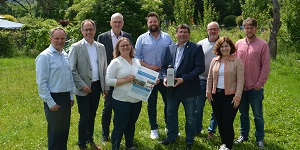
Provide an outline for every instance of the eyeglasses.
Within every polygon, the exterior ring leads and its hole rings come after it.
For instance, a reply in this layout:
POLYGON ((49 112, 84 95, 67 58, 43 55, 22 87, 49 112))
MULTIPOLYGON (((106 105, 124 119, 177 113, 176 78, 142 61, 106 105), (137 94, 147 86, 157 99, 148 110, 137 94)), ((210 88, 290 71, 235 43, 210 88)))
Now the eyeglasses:
POLYGON ((124 21, 112 21, 113 24, 120 24, 124 21))
POLYGON ((130 44, 126 44, 124 45, 120 45, 119 47, 123 48, 132 46, 130 44))
POLYGON ((215 31, 219 29, 220 28, 209 28, 206 30, 211 31, 215 31))
POLYGON ((95 30, 95 28, 90 28, 86 29, 81 29, 86 32, 90 31, 91 32, 95 30))

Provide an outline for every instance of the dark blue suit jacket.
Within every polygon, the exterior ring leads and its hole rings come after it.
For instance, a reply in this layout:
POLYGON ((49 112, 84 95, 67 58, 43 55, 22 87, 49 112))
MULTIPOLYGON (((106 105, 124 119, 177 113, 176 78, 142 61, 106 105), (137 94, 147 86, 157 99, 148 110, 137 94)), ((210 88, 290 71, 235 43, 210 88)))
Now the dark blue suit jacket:
MULTIPOLYGON (((196 96, 201 95, 199 76, 201 74, 205 71, 205 63, 203 50, 201 45, 198 45, 192 42, 187 42, 181 59, 175 75, 175 78, 183 78, 184 83, 180 85, 177 87, 169 87, 167 91, 167 97, 179 96, 182 97, 192 97, 196 96)), ((175 44, 171 44, 173 45, 168 46, 166 50, 165 56, 163 60, 162 67, 163 76, 165 79, 166 75, 168 65, 174 66, 176 57, 177 45, 175 44)))
MULTIPOLYGON (((113 58, 113 50, 114 50, 113 48, 111 35, 111 31, 107 31, 107 32, 100 34, 97 39, 98 42, 103 44, 105 46, 107 58, 107 64, 109 64, 113 58)), ((128 33, 123 31, 123 37, 124 37, 128 38, 131 42, 131 43, 134 47, 131 34, 128 33)))

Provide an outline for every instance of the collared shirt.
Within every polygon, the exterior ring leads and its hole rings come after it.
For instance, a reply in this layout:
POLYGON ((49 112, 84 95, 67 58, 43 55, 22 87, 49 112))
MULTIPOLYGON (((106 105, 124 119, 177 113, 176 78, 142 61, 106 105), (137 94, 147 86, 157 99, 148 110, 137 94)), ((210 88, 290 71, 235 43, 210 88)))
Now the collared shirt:
POLYGON ((35 62, 36 64, 36 80, 38 87, 38 92, 43 101, 49 106, 49 108, 53 107, 56 103, 54 101, 50 93, 70 92, 70 100, 74 100, 74 94, 73 90, 74 86, 72 74, 71 70, 67 53, 63 50, 61 53, 56 50, 51 44, 49 47, 38 55, 35 62))
POLYGON ((123 37, 123 31, 121 31, 121 35, 119 36, 118 36, 113 32, 113 30, 109 31, 111 32, 111 35, 113 48, 114 50, 116 46, 116 42, 117 43, 119 39, 123 37))
POLYGON ((90 60, 92 69, 92 81, 96 81, 99 80, 98 60, 98 56, 96 46, 94 42, 93 43, 92 45, 88 43, 84 38, 83 40, 85 45, 86 45, 90 60))
POLYGON ((246 42, 246 38, 240 40, 235 43, 237 50, 234 55, 241 59, 243 62, 245 69, 244 73, 245 79, 244 91, 245 90, 250 90, 254 88, 254 87, 259 88, 263 88, 263 87, 267 80, 270 72, 270 56, 268 43, 261 39, 257 37, 250 42, 246 42))
POLYGON ((213 52, 214 47, 216 43, 216 41, 214 42, 209 41, 209 40, 210 39, 206 38, 202 40, 197 43, 200 44, 202 46, 205 58, 205 72, 200 75, 199 74, 200 79, 207 79, 209 69, 210 65, 211 62, 214 57, 216 57, 216 56, 213 52))
MULTIPOLYGON (((162 64, 162 60, 165 54, 166 48, 170 45, 174 43, 172 40, 172 39, 169 34, 161 31, 160 32, 158 39, 156 39, 152 36, 150 32, 149 31, 139 36, 136 43, 135 48, 135 58, 136 58, 143 61, 144 62, 149 65, 161 66, 162 64)), ((162 79, 161 70, 159 72, 159 79, 162 79)))
POLYGON ((117 79, 124 78, 125 78, 129 75, 135 75, 135 74, 137 71, 138 66, 140 66, 140 62, 138 59, 134 58, 132 58, 132 65, 129 64, 125 59, 120 56, 112 60, 107 69, 106 80, 105 80, 107 85, 112 86, 114 86, 112 97, 117 100, 122 101, 133 103, 139 102, 140 100, 129 96, 127 95, 129 88, 130 90, 131 82, 127 83, 117 86, 117 79))
POLYGON ((175 74, 176 76, 177 69, 179 66, 181 62, 180 63, 185 47, 186 43, 185 43, 181 46, 178 45, 178 43, 176 43, 177 47, 176 55, 174 67, 175 74))

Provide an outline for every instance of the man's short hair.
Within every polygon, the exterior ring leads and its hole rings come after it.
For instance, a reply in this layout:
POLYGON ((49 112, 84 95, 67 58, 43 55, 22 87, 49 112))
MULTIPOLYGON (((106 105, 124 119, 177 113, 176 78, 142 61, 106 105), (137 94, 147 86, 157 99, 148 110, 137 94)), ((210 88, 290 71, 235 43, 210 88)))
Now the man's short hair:
POLYGON ((61 27, 56 27, 52 29, 51 28, 50 34, 50 38, 51 38, 56 30, 62 30, 65 34, 67 37, 67 34, 65 30, 61 27))
POLYGON ((243 26, 248 26, 248 25, 252 26, 257 27, 257 22, 254 18, 250 18, 250 17, 246 19, 243 21, 243 26))
POLYGON ((111 20, 112 22, 113 18, 118 16, 122 18, 123 21, 123 15, 120 13, 115 13, 111 16, 111 20))
POLYGON ((190 27, 186 24, 181 24, 177 26, 176 31, 177 33, 179 29, 187 29, 189 34, 190 32, 190 27))
POLYGON ((94 21, 90 19, 85 19, 87 20, 82 21, 81 26, 81 31, 83 28, 83 26, 85 22, 91 22, 92 23, 94 28, 96 28, 95 22, 94 21))
POLYGON ((155 17, 159 20, 158 14, 155 12, 151 12, 147 15, 147 19, 150 17, 155 17))

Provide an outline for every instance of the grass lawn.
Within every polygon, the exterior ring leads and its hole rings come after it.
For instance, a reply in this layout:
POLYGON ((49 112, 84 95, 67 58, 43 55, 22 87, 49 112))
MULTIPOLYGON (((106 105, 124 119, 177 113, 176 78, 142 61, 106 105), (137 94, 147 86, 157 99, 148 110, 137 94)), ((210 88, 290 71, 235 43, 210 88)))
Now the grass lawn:
MULTIPOLYGON (((0 141, 1 149, 9 150, 14 149, 47 149, 47 136, 46 134, 47 124, 44 113, 42 100, 37 93, 37 86, 35 80, 35 66, 33 58, 16 58, 8 59, 0 58, 0 141)), ((265 122, 265 149, 276 150, 283 150, 300 149, 299 135, 300 117, 300 104, 299 100, 300 84, 300 54, 279 54, 277 60, 271 62, 271 71, 268 82, 265 86, 264 112, 265 122)), ((159 140, 150 140, 150 129, 147 114, 147 103, 143 103, 142 111, 136 125, 135 142, 135 146, 142 150, 155 150, 159 149, 166 150, 185 149, 185 135, 184 126, 185 124, 184 113, 181 106, 179 114, 179 124, 181 136, 179 136, 175 143, 168 146, 163 146, 157 143, 159 140)), ((207 128, 211 111, 210 105, 206 103, 203 122, 204 129, 203 130, 204 134, 196 137, 193 149, 202 150, 218 149, 221 144, 218 134, 213 140, 206 140, 207 128)), ((78 132, 77 134, 78 117, 77 104, 72 108, 71 125, 68 144, 68 149, 78 149, 77 144, 78 132)), ((251 128, 249 141, 239 145, 234 145, 234 149, 256 149, 256 144, 254 134, 254 126, 253 117, 251 113, 251 128)), ((95 130, 95 143, 101 144, 101 111, 103 107, 103 98, 101 100, 97 115, 95 130)), ((161 97, 158 104, 158 116, 160 139, 166 138, 166 134, 164 130, 165 125, 163 119, 163 105, 161 97)), ((239 112, 235 121, 235 138, 239 137, 239 112)), ((110 149, 110 142, 105 145, 100 146, 104 149, 110 149)), ((124 140, 121 145, 124 150, 124 140)))

